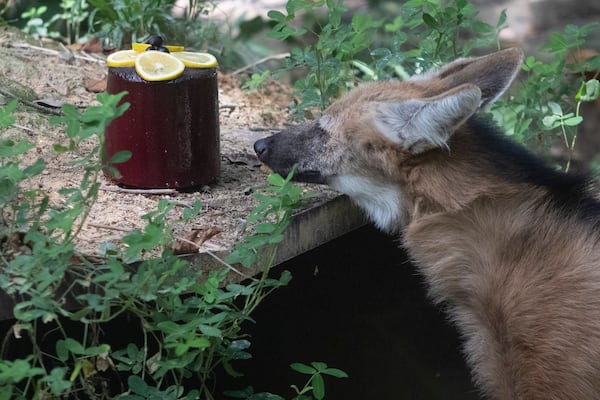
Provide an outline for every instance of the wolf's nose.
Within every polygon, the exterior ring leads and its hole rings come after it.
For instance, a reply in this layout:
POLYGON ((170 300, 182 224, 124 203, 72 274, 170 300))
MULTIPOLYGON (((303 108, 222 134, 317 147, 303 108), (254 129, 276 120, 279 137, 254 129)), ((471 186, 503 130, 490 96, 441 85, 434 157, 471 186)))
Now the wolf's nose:
POLYGON ((258 139, 254 144, 254 149, 259 158, 266 152, 267 148, 267 144, 265 139, 258 139))

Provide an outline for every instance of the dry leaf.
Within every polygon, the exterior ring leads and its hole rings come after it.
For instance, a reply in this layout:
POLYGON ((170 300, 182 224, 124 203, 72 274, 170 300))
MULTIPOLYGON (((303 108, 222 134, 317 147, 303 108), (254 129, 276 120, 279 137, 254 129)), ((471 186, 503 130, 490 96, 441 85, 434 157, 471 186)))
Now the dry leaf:
POLYGON ((65 102, 62 100, 51 98, 44 98, 46 99, 42 99, 34 100, 33 103, 43 107, 55 109, 60 109, 65 102))
POLYGON ((177 240, 177 241, 173 247, 174 254, 179 255, 184 254, 197 253, 201 245, 208 240, 222 231, 218 228, 214 227, 207 228, 193 229, 182 239, 177 240))
POLYGON ((97 79, 87 79, 85 82, 85 87, 87 91, 94 93, 98 93, 106 91, 107 84, 107 80, 105 79, 95 80, 97 79))

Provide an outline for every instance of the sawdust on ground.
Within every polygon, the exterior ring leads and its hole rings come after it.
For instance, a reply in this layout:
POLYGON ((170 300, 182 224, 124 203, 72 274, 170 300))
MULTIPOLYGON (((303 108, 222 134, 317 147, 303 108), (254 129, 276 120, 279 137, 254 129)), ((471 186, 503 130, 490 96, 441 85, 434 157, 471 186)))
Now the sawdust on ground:
MULTIPOLYGON (((198 251, 229 250, 244 233, 246 217, 256 203, 252 194, 266 185, 266 175, 251 147, 255 140, 281 128, 289 123, 288 111, 290 87, 273 81, 255 94, 240 89, 239 77, 219 74, 219 89, 221 145, 221 174, 217 181, 189 193, 143 194, 125 193, 116 185, 102 177, 100 194, 76 240, 77 249, 85 255, 101 255, 101 246, 105 243, 122 246, 121 238, 128 232, 146 225, 141 216, 155 209, 159 200, 165 198, 172 200, 178 205, 169 216, 176 222, 185 208, 190 206, 199 198, 204 206, 199 216, 190 223, 175 226, 174 239, 188 237, 193 230, 220 232, 201 245, 198 251)), ((32 161, 41 156, 46 162, 45 172, 31 180, 31 187, 41 188, 55 206, 64 204, 64 197, 59 194, 59 189, 79 186, 82 178, 81 168, 73 164, 93 149, 94 143, 85 143, 74 152, 58 154, 53 148, 54 143, 67 143, 64 127, 49 125, 52 107, 67 102, 82 109, 96 103, 95 94, 85 88, 101 87, 107 74, 104 56, 75 51, 53 44, 34 42, 7 28, 0 31, 0 106, 17 96, 24 103, 41 103, 48 111, 27 106, 18 107, 16 124, 2 134, 6 137, 26 138, 36 145, 30 152, 32 161)), ((317 202, 333 197, 334 193, 322 187, 310 186, 309 189, 318 193, 317 202)))

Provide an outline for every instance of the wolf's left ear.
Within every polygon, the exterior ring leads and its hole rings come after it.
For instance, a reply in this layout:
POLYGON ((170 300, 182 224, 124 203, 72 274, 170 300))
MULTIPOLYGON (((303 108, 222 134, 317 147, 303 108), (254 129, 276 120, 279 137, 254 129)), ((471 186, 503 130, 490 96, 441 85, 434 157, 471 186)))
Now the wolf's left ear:
POLYGON ((505 92, 514 80, 522 66, 524 56, 523 51, 519 48, 509 48, 485 56, 473 58, 459 59, 446 65, 435 73, 433 79, 440 79, 444 90, 448 90, 464 84, 473 84, 480 88, 481 92, 481 107, 491 104, 505 92))
POLYGON ((457 128, 468 118, 477 111, 481 102, 481 91, 477 86, 470 84, 465 84, 434 97, 422 99, 412 99, 390 102, 382 102, 376 107, 373 118, 376 127, 382 134, 408 151, 415 154, 437 147, 446 147, 448 139, 457 128))

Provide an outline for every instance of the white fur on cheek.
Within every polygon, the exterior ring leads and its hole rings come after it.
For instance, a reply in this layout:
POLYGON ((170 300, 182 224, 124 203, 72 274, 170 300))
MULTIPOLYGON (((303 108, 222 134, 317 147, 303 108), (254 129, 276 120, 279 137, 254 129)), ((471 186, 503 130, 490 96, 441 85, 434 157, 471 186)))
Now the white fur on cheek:
POLYGON ((397 232, 402 228, 406 220, 406 212, 402 194, 398 186, 375 181, 364 177, 348 175, 335 176, 330 179, 329 184, 332 188, 349 196, 357 205, 363 209, 369 218, 378 228, 388 232, 397 232))

